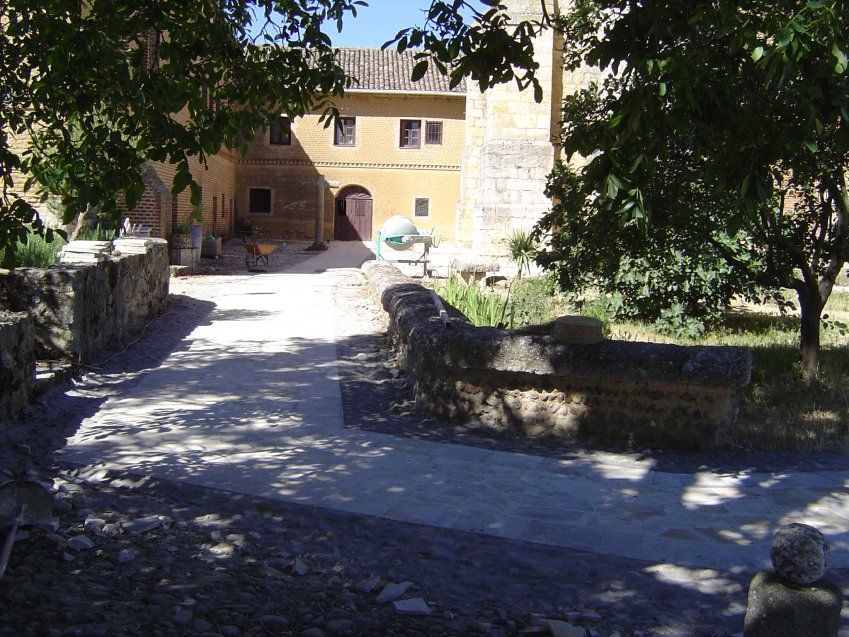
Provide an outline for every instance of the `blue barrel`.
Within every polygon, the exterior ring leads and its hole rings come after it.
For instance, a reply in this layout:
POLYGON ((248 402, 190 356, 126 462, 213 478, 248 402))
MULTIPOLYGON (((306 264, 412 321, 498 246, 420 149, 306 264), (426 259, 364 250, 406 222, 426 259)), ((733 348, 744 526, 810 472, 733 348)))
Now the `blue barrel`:
POLYGON ((202 245, 203 233, 203 225, 192 225, 190 228, 191 248, 196 249, 200 249, 202 245))

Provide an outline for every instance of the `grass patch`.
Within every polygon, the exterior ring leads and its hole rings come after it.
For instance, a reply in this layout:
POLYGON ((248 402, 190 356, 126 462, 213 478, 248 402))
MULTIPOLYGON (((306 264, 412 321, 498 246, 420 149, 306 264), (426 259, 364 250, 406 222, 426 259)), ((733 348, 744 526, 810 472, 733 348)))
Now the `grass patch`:
MULTIPOLYGON (((767 306, 758 311, 747 308, 729 312, 715 328, 699 339, 678 339, 660 334, 650 325, 631 322, 611 323, 610 337, 627 340, 715 346, 724 345, 747 347, 753 351, 752 382, 741 395, 738 423, 738 441, 743 447, 767 451, 849 451, 849 347, 845 336, 839 329, 825 327, 822 332, 822 357, 820 378, 816 382, 805 383, 800 379, 799 359, 799 317, 795 315, 780 316, 767 306)), ((848 295, 844 293, 826 308, 832 319, 846 321, 848 295)))

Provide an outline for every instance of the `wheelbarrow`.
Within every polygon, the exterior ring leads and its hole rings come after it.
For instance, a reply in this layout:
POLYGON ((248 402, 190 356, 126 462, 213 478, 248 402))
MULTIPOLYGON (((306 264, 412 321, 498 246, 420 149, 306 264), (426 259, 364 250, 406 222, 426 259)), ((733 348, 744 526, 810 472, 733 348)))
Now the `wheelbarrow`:
POLYGON ((278 247, 276 244, 259 242, 256 236, 253 235, 249 236, 243 236, 243 240, 245 251, 245 262, 246 266, 249 271, 267 271, 269 266, 269 257, 278 247))

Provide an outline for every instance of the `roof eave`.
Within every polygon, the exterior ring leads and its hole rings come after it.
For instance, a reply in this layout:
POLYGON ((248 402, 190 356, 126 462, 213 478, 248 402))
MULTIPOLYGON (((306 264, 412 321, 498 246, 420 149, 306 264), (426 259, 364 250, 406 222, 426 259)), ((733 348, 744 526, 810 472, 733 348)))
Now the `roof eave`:
POLYGON ((460 98, 466 99, 466 92, 443 91, 433 90, 434 91, 416 90, 390 89, 346 89, 345 93, 398 95, 437 96, 460 98))

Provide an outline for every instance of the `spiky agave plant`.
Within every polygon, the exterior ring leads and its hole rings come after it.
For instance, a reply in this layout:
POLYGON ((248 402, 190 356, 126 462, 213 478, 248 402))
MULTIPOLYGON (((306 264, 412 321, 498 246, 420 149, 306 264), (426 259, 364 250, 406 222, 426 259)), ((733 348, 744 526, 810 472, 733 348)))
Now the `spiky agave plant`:
POLYGON ((536 256, 538 251, 538 245, 529 232, 520 229, 516 229, 510 234, 506 241, 509 253, 511 258, 517 265, 517 278, 521 278, 523 271, 530 273, 530 267, 536 256))

